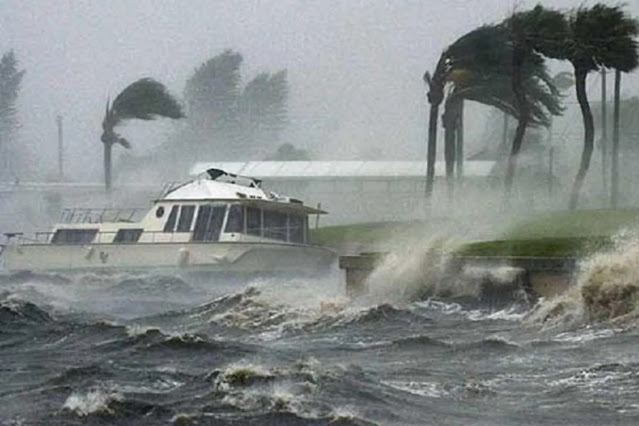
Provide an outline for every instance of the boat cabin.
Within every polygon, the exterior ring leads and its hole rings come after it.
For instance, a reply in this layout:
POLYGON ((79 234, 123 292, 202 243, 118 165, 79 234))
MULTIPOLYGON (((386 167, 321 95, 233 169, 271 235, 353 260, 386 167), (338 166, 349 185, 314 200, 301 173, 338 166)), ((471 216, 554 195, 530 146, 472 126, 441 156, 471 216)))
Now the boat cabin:
POLYGON ((299 244, 309 244, 308 215, 326 213, 304 205, 301 201, 265 192, 257 180, 240 176, 230 175, 218 170, 213 169, 195 180, 170 189, 159 199, 154 201, 153 207, 139 223, 120 218, 106 222, 89 220, 82 223, 63 223, 56 226, 49 242, 53 244, 136 243, 241 242, 273 242, 299 244))

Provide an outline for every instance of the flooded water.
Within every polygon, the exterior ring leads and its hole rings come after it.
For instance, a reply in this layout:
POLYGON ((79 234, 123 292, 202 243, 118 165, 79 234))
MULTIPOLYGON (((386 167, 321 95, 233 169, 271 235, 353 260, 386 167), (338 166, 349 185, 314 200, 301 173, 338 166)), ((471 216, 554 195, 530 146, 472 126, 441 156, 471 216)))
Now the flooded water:
MULTIPOLYGON (((626 245, 616 252, 599 255, 583 262, 572 292, 557 299, 536 301, 524 296, 499 300, 482 298, 476 291, 478 271, 451 280, 440 273, 443 258, 427 253, 408 260, 390 259, 371 277, 369 294, 351 300, 345 296, 341 275, 336 270, 324 277, 251 279, 230 287, 212 277, 209 282, 192 283, 180 276, 82 275, 77 276, 20 274, 2 277, 0 293, 0 424, 51 424, 388 425, 637 424, 639 420, 639 337, 635 313, 638 250, 626 245)), ((492 280, 508 280, 509 271, 483 271, 492 280)))

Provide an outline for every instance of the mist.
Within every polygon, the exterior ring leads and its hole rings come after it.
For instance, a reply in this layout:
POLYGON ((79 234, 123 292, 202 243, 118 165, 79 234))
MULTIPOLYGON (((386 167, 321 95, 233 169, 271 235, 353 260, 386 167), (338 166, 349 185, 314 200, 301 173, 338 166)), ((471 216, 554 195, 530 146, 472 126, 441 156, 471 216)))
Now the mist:
MULTIPOLYGON (((243 85, 260 72, 288 71, 288 122, 280 141, 308 151, 314 160, 425 160, 428 106, 422 74, 433 69, 442 50, 459 36, 480 25, 499 22, 514 11, 527 9, 537 2, 485 0, 478 7, 469 7, 467 1, 432 2, 364 2, 334 1, 312 4, 290 0, 261 2, 203 1, 175 2, 36 2, 4 1, 0 15, 4 36, 0 42, 0 51, 14 50, 21 67, 26 70, 17 104, 20 127, 15 136, 15 172, 21 181, 41 181, 57 174, 57 142, 56 115, 64 116, 66 180, 99 183, 103 179, 101 125, 105 102, 138 78, 150 76, 165 84, 173 95, 183 101, 185 82, 202 63, 229 48, 243 55, 242 71, 243 85)), ((582 144, 582 126, 572 88, 564 98, 565 114, 555 120, 550 134, 555 148, 555 170, 565 189, 569 187, 575 173, 582 144)), ((121 129, 133 145, 132 150, 114 149, 114 171, 116 175, 125 155, 143 158, 174 136, 181 123, 161 119, 149 122, 132 122, 121 129)), ((471 156, 496 143, 501 125, 491 109, 469 102, 465 113, 466 155, 471 156)), ((458 196, 459 204, 451 207, 443 193, 437 193, 436 213, 499 210, 500 185, 488 186, 478 194, 475 186, 458 196)), ((565 208, 567 197, 558 187, 553 195, 533 182, 533 193, 522 191, 515 197, 521 200, 514 212, 530 211, 529 198, 535 199, 535 209, 565 208)), ((188 169, 168 171, 147 161, 136 172, 119 176, 126 181, 161 185, 156 179, 188 176, 188 169)), ((599 206, 602 202, 598 159, 595 151, 584 191, 584 207, 599 206)), ((637 73, 623 75, 622 98, 633 96, 639 87, 637 73)), ((567 9, 595 3, 568 1, 541 1, 548 7, 567 9)), ((396 212, 387 210, 353 217, 353 221, 397 217, 396 212)), ((590 101, 599 99, 598 75, 591 73, 588 79, 590 101)), ((551 73, 572 70, 568 63, 551 63, 551 73)), ((624 9, 635 18, 639 13, 639 4, 629 2, 624 9)), ((424 215, 422 206, 399 218, 424 215)), ((438 158, 443 159, 442 147, 438 158)))

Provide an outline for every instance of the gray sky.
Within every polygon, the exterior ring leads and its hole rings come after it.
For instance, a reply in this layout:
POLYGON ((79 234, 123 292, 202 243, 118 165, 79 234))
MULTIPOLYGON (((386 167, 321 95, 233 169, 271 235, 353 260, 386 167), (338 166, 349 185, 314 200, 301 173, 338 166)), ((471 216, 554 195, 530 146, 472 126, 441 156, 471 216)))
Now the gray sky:
MULTIPOLYGON (((153 1, 149 0, 83 1, 41 1, 0 0, 0 20, 3 36, 0 40, 0 51, 15 50, 22 65, 27 70, 20 99, 21 139, 45 168, 55 169, 54 155, 56 143, 55 115, 65 116, 65 135, 76 164, 82 164, 84 171, 73 174, 98 181, 101 177, 100 125, 106 99, 140 77, 151 76, 165 83, 173 93, 181 97, 185 80, 197 65, 227 48, 242 52, 244 77, 249 78, 259 71, 274 71, 287 67, 291 86, 290 107, 291 124, 285 140, 317 153, 324 158, 355 158, 370 146, 386 158, 412 159, 425 153, 425 95, 421 76, 425 69, 432 69, 443 48, 457 37, 483 23, 498 22, 515 9, 524 9, 537 2, 504 0, 388 1, 308 1, 296 0, 256 1, 153 1)), ((170 130, 170 123, 144 123, 127 128, 137 153, 150 148, 170 130)), ((565 8, 593 2, 565 1, 542 1, 548 6, 565 8)), ((625 92, 631 94, 639 86, 635 74, 625 82, 625 92)), ((639 0, 627 1, 627 10, 639 17, 639 0)), ((479 127, 486 114, 475 108, 477 114, 467 119, 479 127)))

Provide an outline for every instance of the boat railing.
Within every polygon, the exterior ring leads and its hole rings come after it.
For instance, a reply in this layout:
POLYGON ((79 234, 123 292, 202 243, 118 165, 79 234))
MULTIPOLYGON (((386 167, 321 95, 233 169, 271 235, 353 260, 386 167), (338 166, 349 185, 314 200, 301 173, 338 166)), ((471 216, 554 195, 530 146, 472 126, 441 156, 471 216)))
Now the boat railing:
POLYGON ((140 216, 140 212, 146 212, 146 209, 136 208, 108 209, 109 208, 65 208, 62 213, 60 222, 69 224, 78 223, 91 223, 114 222, 121 222, 128 223, 133 222, 136 218, 140 216))
MULTIPOLYGON (((6 245, 12 244, 19 245, 48 244, 82 245, 99 244, 110 244, 115 242, 117 244, 145 244, 164 243, 215 242, 206 240, 198 241, 193 241, 190 233, 178 233, 159 231, 143 231, 135 240, 127 240, 125 235, 121 240, 114 242, 118 231, 102 231, 96 232, 92 240, 65 241, 53 242, 53 237, 56 231, 48 231, 46 232, 36 232, 31 235, 27 235, 20 233, 5 234, 6 245)), ((274 240, 287 241, 281 237, 286 234, 286 229, 281 229, 278 235, 278 229, 274 228, 267 234, 263 235, 251 235, 256 239, 251 242, 273 242, 274 240)))

